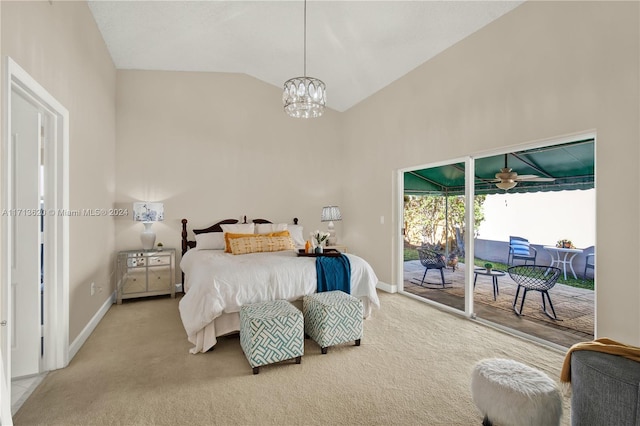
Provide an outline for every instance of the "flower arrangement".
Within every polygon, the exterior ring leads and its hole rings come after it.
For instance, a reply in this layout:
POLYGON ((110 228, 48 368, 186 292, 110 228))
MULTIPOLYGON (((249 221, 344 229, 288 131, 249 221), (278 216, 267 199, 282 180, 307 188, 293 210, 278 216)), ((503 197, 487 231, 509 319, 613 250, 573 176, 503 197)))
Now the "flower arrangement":
POLYGON ((310 233, 313 245, 322 247, 326 244, 330 234, 326 232, 322 232, 318 230, 317 230, 310 233))
POLYGON ((556 247, 561 248, 575 248, 571 240, 566 239, 562 239, 557 241, 556 247))

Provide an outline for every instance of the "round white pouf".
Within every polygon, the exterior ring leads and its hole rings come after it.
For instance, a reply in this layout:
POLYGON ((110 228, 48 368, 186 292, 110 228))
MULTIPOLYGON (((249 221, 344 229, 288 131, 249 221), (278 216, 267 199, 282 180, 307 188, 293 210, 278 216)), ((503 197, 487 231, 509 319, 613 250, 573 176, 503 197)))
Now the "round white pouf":
POLYGON ((473 368, 471 380, 471 388, 473 400, 484 416, 483 425, 547 426, 559 425, 562 414, 562 401, 560 391, 555 382, 544 373, 519 362, 507 359, 492 358, 479 361, 473 368))

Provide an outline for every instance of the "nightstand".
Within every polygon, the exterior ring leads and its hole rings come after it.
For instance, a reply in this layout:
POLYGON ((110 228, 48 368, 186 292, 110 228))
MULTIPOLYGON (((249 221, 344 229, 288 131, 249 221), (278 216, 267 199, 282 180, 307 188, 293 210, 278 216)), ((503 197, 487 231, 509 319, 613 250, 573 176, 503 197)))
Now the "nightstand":
POLYGON ((347 246, 343 245, 329 245, 324 247, 327 249, 334 249, 339 251, 343 253, 348 253, 347 246))
POLYGON ((122 304, 122 299, 169 294, 175 299, 175 287, 174 283, 175 267, 175 249, 166 248, 161 251, 130 250, 117 252, 116 271, 117 304, 122 304))

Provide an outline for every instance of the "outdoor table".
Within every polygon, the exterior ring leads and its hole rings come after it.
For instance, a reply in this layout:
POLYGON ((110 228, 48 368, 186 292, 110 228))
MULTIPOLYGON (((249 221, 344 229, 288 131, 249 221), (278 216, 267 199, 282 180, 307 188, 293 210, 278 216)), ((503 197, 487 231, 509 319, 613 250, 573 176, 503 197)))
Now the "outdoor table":
POLYGON ((567 248, 552 246, 544 246, 544 249, 550 254, 551 258, 551 266, 555 266, 562 269, 564 273, 564 278, 566 282, 567 278, 567 264, 576 280, 577 276, 574 270, 572 263, 573 260, 576 255, 583 252, 583 249, 571 248, 567 248))
POLYGON ((489 270, 483 269, 474 269, 474 289, 475 287, 478 274, 492 277, 493 288, 493 292, 494 300, 496 300, 496 295, 499 294, 498 277, 506 275, 505 272, 500 270, 493 270, 495 269, 489 270))

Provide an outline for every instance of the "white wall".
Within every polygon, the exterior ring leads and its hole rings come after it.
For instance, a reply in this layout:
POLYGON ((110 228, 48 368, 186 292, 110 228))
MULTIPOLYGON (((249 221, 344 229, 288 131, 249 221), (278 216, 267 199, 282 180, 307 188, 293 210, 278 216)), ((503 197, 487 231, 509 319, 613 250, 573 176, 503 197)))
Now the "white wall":
MULTIPOLYGON (((182 217, 190 221, 189 229, 207 227, 225 218, 263 218, 278 222, 290 223, 297 216, 307 233, 325 225, 320 223, 321 208, 326 205, 340 205, 343 197, 341 176, 345 165, 339 116, 329 109, 320 120, 293 119, 284 114, 281 101, 281 90, 246 75, 235 74, 120 70, 118 74, 117 105, 117 204, 128 209, 133 201, 162 201, 165 205, 165 222, 153 224, 157 237, 165 246, 180 248, 182 217)), ((137 248, 141 246, 139 235, 143 227, 129 218, 116 220, 117 249, 137 248)))
POLYGON ((395 283, 397 267, 394 249, 400 242, 399 223, 393 208, 401 199, 395 190, 395 170, 486 152, 592 130, 596 130, 596 243, 598 252, 596 334, 640 345, 640 287, 638 283, 640 250, 639 125, 639 59, 640 45, 639 2, 527 2, 344 113, 345 135, 350 167, 345 176, 345 206, 351 213, 344 221, 345 242, 371 261, 381 280, 395 283), (378 218, 382 215, 394 218, 381 225, 378 218))
POLYGON ((596 189, 567 191, 501 194, 492 194, 487 196, 483 205, 484 220, 478 228, 477 237, 482 239, 508 242, 511 235, 520 236, 529 240, 532 244, 547 245, 555 245, 559 239, 569 239, 577 248, 587 248, 595 245, 596 218, 595 211, 596 189))
MULTIPOLYGON (((113 208, 115 186, 115 91, 116 77, 115 68, 91 14, 85 2, 53 2, 43 1, 23 2, 2 1, 1 54, 10 56, 54 97, 70 111, 69 175, 70 179, 69 196, 71 209, 113 208)), ((69 286, 70 296, 70 322, 69 339, 73 341, 113 291, 112 278, 114 259, 114 221, 112 217, 70 217, 70 254, 69 286), (89 290, 91 281, 104 290, 92 297, 89 290)))

